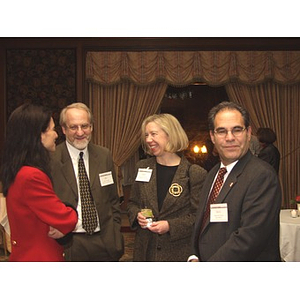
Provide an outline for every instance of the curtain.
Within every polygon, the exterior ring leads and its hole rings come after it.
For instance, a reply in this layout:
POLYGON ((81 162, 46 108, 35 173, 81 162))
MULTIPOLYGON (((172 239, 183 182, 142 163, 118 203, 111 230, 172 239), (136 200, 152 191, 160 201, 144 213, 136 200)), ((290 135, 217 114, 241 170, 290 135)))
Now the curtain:
POLYGON ((226 90, 231 101, 237 102, 246 108, 250 113, 254 135, 259 127, 270 127, 276 132, 277 140, 274 144, 278 147, 281 157, 279 176, 282 185, 283 193, 283 207, 290 207, 290 200, 294 198, 300 192, 300 182, 299 178, 300 162, 299 158, 300 136, 296 133, 300 132, 300 124, 299 120, 300 110, 300 85, 281 85, 271 82, 261 84, 252 86, 234 83, 226 85, 226 90))
MULTIPOLYGON (((264 126, 273 128, 278 137, 277 144, 282 156, 280 172, 280 179, 282 183, 284 196, 284 204, 287 208, 289 200, 300 194, 299 179, 300 170, 299 165, 299 142, 297 117, 299 113, 300 51, 157 51, 123 52, 117 51, 107 52, 87 52, 86 63, 86 79, 89 84, 89 101, 93 111, 97 115, 96 142, 106 146, 112 150, 115 162, 118 167, 136 150, 137 131, 133 131, 130 135, 122 137, 123 127, 128 133, 129 120, 128 109, 150 104, 150 100, 155 102, 156 106, 149 109, 148 114, 155 113, 168 85, 180 87, 197 82, 205 83, 211 86, 226 86, 228 93, 233 101, 239 102, 248 109, 252 120, 252 126, 255 132, 258 127, 264 126), (136 90, 159 84, 159 91, 152 96, 140 97, 134 96, 135 92, 125 90, 134 86, 136 90), (123 82, 132 83, 127 86, 122 86, 123 82), (93 89, 97 85, 97 92, 93 89), (117 115, 119 120, 114 119, 117 115)), ((139 110, 135 110, 136 115, 129 123, 133 122, 136 129, 141 125, 141 121, 147 114, 143 107, 139 110)))
POLYGON ((138 149, 140 142, 140 130, 142 122, 146 117, 157 112, 167 87, 167 83, 157 83, 145 86, 137 86, 130 82, 124 82, 110 86, 105 86, 95 83, 89 83, 89 104, 94 116, 94 130, 93 143, 107 147, 112 151, 113 159, 116 167, 116 171, 118 182, 119 195, 122 195, 122 176, 121 167, 138 149))
POLYGON ((179 86, 185 85, 199 81, 204 82, 211 86, 220 86, 230 82, 238 81, 243 83, 252 84, 256 84, 272 80, 278 83, 285 83, 290 84, 300 82, 300 51, 186 51, 164 51, 128 52, 119 52, 88 52, 86 62, 86 77, 88 81, 95 81, 104 85, 110 85, 118 83, 124 80, 129 80, 139 85, 145 85, 160 81, 179 86))

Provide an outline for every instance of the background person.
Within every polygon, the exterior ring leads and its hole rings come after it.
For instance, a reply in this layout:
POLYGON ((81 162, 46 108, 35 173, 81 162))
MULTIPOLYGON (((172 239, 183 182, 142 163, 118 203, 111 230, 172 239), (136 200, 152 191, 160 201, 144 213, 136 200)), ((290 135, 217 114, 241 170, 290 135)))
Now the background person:
POLYGON ((278 177, 271 166, 260 159, 252 155, 249 149, 249 144, 251 136, 251 129, 248 111, 233 102, 222 102, 211 110, 209 114, 209 124, 210 136, 220 155, 221 163, 217 165, 209 172, 201 192, 199 208, 197 214, 193 236, 193 255, 188 260, 193 261, 280 261, 279 242, 279 216, 281 204, 281 191, 278 177), (210 210, 207 221, 204 220, 207 202, 212 187, 219 169, 226 167, 223 185, 210 210))
POLYGON ((277 174, 279 173, 280 159, 280 153, 276 146, 273 144, 276 140, 277 138, 275 132, 270 128, 259 128, 257 132, 257 136, 261 146, 261 149, 258 155, 259 158, 267 162, 272 166, 273 166, 277 174))
POLYGON ((77 212, 70 207, 66 207, 55 194, 51 183, 49 151, 55 151, 55 141, 58 135, 54 130, 54 123, 50 113, 46 108, 29 104, 24 104, 16 109, 11 115, 8 121, 2 166, 2 175, 3 191, 6 198, 7 212, 10 225, 12 250, 9 259, 11 261, 64 261, 63 254, 63 248, 54 238, 61 238, 73 230, 77 221, 77 212))
POLYGON ((200 191, 206 175, 206 171, 198 165, 191 165, 181 153, 188 145, 188 139, 178 120, 174 116, 167 114, 151 115, 145 119, 142 125, 142 144, 145 151, 153 157, 137 162, 137 177, 133 185, 128 205, 128 214, 131 227, 136 230, 133 259, 135 261, 185 261, 190 249, 190 242, 200 191), (155 220, 152 224, 147 226, 147 220, 140 211, 144 208, 152 209, 155 220), (146 172, 146 176, 141 175, 146 172))
POLYGON ((78 102, 68 106, 61 111, 60 120, 60 124, 67 140, 56 147, 58 148, 53 155, 52 160, 52 172, 55 191, 63 201, 70 201, 73 206, 77 207, 78 213, 78 222, 73 233, 73 241, 71 246, 65 250, 66 259, 70 261, 118 261, 124 252, 124 246, 123 237, 120 231, 121 226, 120 202, 117 192, 113 160, 110 151, 106 148, 95 145, 90 142, 93 128, 93 120, 92 115, 89 109, 85 104, 78 102), (79 189, 78 166, 81 151, 83 154, 83 158, 87 175, 89 180, 89 188, 92 198, 92 203, 96 209, 96 220, 95 229, 90 233, 87 232, 83 225, 82 197, 79 189))
POLYGON ((251 134, 249 149, 254 156, 258 156, 259 153, 261 149, 261 147, 260 143, 256 135, 251 134))

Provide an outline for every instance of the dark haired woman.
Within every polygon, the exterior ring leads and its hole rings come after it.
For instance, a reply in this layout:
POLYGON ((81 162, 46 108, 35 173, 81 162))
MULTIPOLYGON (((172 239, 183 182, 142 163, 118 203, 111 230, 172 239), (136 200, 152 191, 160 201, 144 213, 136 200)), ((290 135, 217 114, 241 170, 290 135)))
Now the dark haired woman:
POLYGON ((77 213, 74 209, 63 204, 53 191, 50 172, 50 152, 55 151, 55 142, 57 135, 54 129, 54 122, 49 111, 44 107, 29 104, 25 104, 15 109, 8 120, 2 166, 2 174, 3 191, 6 198, 7 212, 10 225, 12 250, 9 261, 64 261, 63 254, 63 247, 58 241, 74 229, 77 222, 77 213))

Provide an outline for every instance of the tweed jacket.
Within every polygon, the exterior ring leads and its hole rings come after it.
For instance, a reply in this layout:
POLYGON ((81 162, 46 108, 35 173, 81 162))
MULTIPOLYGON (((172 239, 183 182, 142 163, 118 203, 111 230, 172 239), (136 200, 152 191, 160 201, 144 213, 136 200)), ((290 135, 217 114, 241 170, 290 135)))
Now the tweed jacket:
MULTIPOLYGON (((99 237, 103 240, 99 244, 104 244, 108 253, 113 259, 117 260, 124 254, 124 244, 123 237, 120 231, 121 227, 120 200, 117 193, 114 166, 110 151, 106 148, 89 143, 88 147, 89 157, 89 173, 91 192, 94 199, 100 222, 100 228, 101 234, 99 237), (112 172, 114 184, 103 186, 100 185, 99 175, 108 171, 112 172)), ((55 191, 62 201, 69 203, 77 208, 78 200, 78 193, 77 182, 75 176, 71 159, 65 142, 57 146, 52 158, 52 174, 55 191)))
POLYGON ((138 161, 136 173, 138 173, 138 168, 148 168, 153 170, 150 181, 148 182, 141 182, 135 181, 133 185, 128 205, 128 214, 131 227, 136 230, 136 236, 134 250, 134 261, 186 261, 188 257, 191 241, 191 236, 201 189, 207 172, 198 165, 191 165, 184 156, 181 161, 174 176, 172 183, 178 183, 183 189, 182 193, 177 197, 167 193, 160 211, 158 209, 156 171, 156 157, 138 161), (152 208, 155 220, 167 220, 170 228, 169 232, 161 235, 154 233, 147 229, 142 229, 137 222, 136 218, 139 211, 145 207, 152 208))
POLYGON ((227 203, 228 209, 228 222, 208 223, 200 235, 200 230, 201 224, 204 213, 206 200, 208 197, 212 183, 220 165, 215 166, 209 173, 203 187, 193 235, 193 248, 192 252, 198 256, 201 261, 280 261, 279 240, 279 218, 281 203, 281 190, 277 175, 273 168, 269 164, 254 156, 248 151, 237 163, 228 176, 216 200, 216 203, 227 203))
POLYGON ((7 194, 7 211, 10 225, 12 250, 9 259, 11 261, 41 261, 45 262, 56 261, 64 261, 63 252, 63 247, 54 239, 47 235, 51 226, 66 234, 73 230, 77 221, 77 214, 74 209, 65 206, 54 192, 50 178, 43 172, 35 167, 23 166, 19 171, 7 194))

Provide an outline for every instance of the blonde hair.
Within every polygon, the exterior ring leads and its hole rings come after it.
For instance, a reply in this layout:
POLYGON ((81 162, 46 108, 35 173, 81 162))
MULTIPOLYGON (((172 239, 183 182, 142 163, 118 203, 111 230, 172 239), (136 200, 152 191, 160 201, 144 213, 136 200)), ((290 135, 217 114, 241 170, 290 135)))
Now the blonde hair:
POLYGON ((188 147, 189 142, 186 133, 177 119, 173 115, 169 114, 155 114, 148 117, 143 121, 141 129, 142 133, 141 136, 142 148, 147 154, 151 154, 150 148, 148 146, 146 142, 146 127, 148 123, 153 122, 157 124, 167 135, 169 138, 169 140, 164 151, 173 153, 180 152, 184 150, 188 147))
POLYGON ((60 120, 59 122, 61 127, 65 127, 66 125, 66 112, 70 109, 74 108, 83 110, 87 112, 88 114, 90 124, 93 124, 93 118, 92 114, 90 110, 84 103, 80 102, 76 102, 69 105, 62 110, 60 114, 60 120))

